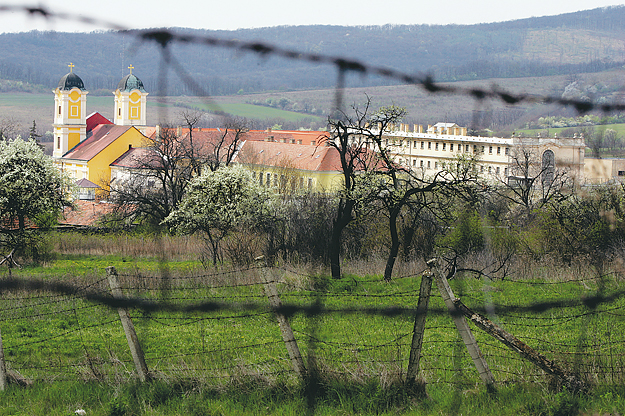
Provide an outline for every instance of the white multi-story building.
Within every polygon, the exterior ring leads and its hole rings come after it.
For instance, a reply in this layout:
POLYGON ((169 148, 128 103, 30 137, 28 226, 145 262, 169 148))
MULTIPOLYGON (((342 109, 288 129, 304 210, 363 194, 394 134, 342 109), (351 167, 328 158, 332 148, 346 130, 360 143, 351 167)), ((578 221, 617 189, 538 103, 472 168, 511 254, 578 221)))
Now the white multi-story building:
POLYGON ((510 138, 467 136, 467 129, 452 123, 438 123, 425 129, 419 125, 414 125, 412 129, 406 123, 391 127, 383 136, 383 143, 395 157, 396 162, 412 170, 420 170, 427 175, 442 170, 444 165, 457 159, 460 154, 476 156, 478 160, 479 172, 501 180, 507 180, 519 175, 517 161, 528 158, 539 170, 545 167, 566 169, 572 177, 582 179, 584 170, 584 160, 585 144, 582 138, 510 138))

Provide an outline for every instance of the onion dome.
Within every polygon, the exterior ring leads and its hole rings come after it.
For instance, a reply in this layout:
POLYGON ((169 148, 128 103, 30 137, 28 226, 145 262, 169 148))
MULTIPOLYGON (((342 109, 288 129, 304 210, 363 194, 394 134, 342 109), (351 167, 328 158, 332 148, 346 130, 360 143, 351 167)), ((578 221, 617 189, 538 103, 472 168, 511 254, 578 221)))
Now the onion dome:
POLYGON ((137 77, 131 73, 124 77, 118 84, 117 89, 123 92, 129 92, 133 90, 137 89, 143 93, 146 92, 143 85, 142 81, 137 77))
POLYGON ((58 84, 58 89, 63 90, 70 90, 74 88, 77 88, 84 91, 85 89, 84 84, 82 80, 79 76, 72 72, 70 72, 61 78, 58 84))

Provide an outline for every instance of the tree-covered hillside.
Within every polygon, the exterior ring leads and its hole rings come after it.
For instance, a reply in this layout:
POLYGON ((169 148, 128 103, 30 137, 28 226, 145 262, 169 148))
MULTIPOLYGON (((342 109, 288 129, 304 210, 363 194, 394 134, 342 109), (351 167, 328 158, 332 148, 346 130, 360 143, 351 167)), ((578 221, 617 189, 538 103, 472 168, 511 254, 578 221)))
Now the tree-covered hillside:
MULTIPOLYGON (((621 65, 625 58, 625 7, 620 6, 552 16, 481 25, 397 25, 352 27, 340 26, 293 26, 225 31, 169 29, 178 33, 188 33, 196 36, 259 42, 297 51, 349 58, 371 65, 390 68, 407 73, 430 73, 439 81, 482 79, 496 77, 536 76, 598 71, 621 65)), ((0 34, 0 79, 23 81, 52 88, 68 70, 66 65, 72 62, 91 94, 110 93, 131 63, 151 94, 186 95, 201 93, 220 95, 276 90, 311 89, 333 87, 336 83, 336 71, 328 65, 279 58, 270 54, 264 56, 205 45, 170 43, 168 47, 173 65, 167 66, 166 92, 158 81, 163 62, 155 42, 140 41, 135 34, 107 32, 77 33, 36 32, 0 34), (199 88, 193 88, 187 79, 193 79, 199 88)), ((393 83, 389 79, 348 77, 347 86, 382 85, 393 83)))

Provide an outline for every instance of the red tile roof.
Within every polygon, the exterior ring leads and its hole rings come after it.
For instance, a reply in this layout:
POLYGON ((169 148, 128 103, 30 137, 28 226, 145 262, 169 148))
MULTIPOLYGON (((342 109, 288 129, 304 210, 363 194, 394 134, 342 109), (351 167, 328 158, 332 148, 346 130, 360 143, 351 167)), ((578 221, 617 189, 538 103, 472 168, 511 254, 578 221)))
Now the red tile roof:
POLYGON ((145 166, 145 162, 151 154, 153 150, 150 148, 136 148, 131 148, 113 162, 112 162, 110 166, 121 167, 126 168, 137 169, 145 166))
POLYGON ((130 126, 118 126, 110 124, 105 124, 103 125, 98 125, 93 131, 91 136, 68 151, 63 157, 65 159, 86 160, 86 161, 90 160, 130 129, 135 128, 130 126))
POLYGON ((77 187, 82 188, 92 188, 96 189, 101 187, 92 182, 85 178, 84 178, 76 181, 76 183, 77 187))
MULTIPOLYGON (((317 145, 327 133, 322 131, 276 130, 266 129, 268 130, 249 130, 243 133, 241 139, 249 141, 270 141, 286 143, 291 143, 309 145, 317 145)), ((193 131, 193 140, 214 140, 220 138, 225 130, 224 128, 200 128, 193 131)), ((184 137, 188 136, 189 128, 177 128, 171 129, 184 137)), ((156 133, 157 129, 151 129, 146 132, 146 136, 153 137, 156 133)), ((235 131, 228 129, 228 135, 233 136, 235 131)))
POLYGON ((111 213, 114 207, 113 204, 102 202, 80 200, 74 201, 74 208, 66 208, 63 213, 63 218, 59 219, 59 224, 64 225, 89 226, 97 225, 97 222, 106 214, 111 213))
POLYGON ((97 112, 95 112, 86 117, 86 130, 88 135, 93 129, 99 125, 106 124, 114 124, 104 116, 97 112))
POLYGON ((249 164, 280 167, 286 167, 295 169, 321 172, 324 171, 342 171, 338 152, 334 147, 322 146, 302 145, 286 143, 272 142, 246 141, 243 145, 237 156, 236 161, 243 164, 249 164))

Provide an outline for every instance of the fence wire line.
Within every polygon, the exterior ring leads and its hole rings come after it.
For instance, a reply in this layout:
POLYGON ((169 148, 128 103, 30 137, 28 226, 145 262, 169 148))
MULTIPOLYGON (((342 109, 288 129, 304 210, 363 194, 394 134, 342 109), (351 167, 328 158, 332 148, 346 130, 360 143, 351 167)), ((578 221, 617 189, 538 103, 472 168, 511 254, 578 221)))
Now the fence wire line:
MULTIPOLYGON (((170 46, 176 44, 193 44, 230 49, 235 51, 254 54, 262 58, 272 56, 318 64, 330 65, 336 69, 335 108, 341 111, 346 76, 351 73, 363 76, 378 76, 418 87, 432 94, 447 94, 471 97, 478 105, 488 100, 497 100, 509 105, 528 103, 555 104, 560 106, 573 108, 580 114, 596 110, 606 113, 625 110, 625 103, 600 104, 589 101, 569 100, 558 97, 511 93, 497 88, 464 88, 435 82, 431 76, 407 74, 393 69, 369 65, 365 63, 340 57, 300 52, 260 42, 246 42, 209 36, 195 36, 179 34, 167 29, 147 30, 130 30, 117 24, 75 15, 53 12, 43 7, 0 6, 0 12, 18 11, 47 19, 75 20, 83 23, 104 26, 121 34, 133 36, 137 42, 152 42, 160 46, 162 62, 159 79, 161 92, 166 91, 165 75, 168 68, 172 67, 190 89, 209 101, 208 96, 201 85, 197 84, 170 52, 170 46)), ((0 294, 9 290, 21 290, 52 293, 49 298, 76 299, 103 305, 111 309, 123 307, 130 308, 148 313, 158 311, 184 312, 259 311, 261 315, 277 311, 289 316, 299 313, 312 316, 334 313, 348 313, 387 316, 416 316, 417 308, 395 307, 380 308, 370 307, 346 308, 330 308, 318 305, 302 305, 284 304, 280 309, 252 303, 199 302, 188 305, 176 305, 167 300, 155 301, 128 297, 116 299, 103 290, 97 291, 90 288, 100 282, 83 287, 64 283, 26 279, 5 279, 0 281, 0 294)), ((537 314, 570 308, 586 308, 590 311, 571 318, 576 319, 598 313, 607 313, 596 309, 601 305, 610 304, 625 297, 625 291, 615 291, 609 294, 600 294, 579 299, 557 300, 520 305, 495 305, 488 308, 475 308, 475 312, 488 313, 491 307, 508 312, 522 312, 537 314)), ((464 366, 465 362, 449 367, 440 367, 440 360, 429 362, 425 361, 422 371, 445 370, 445 378, 461 372, 469 372, 473 368, 464 366)), ((76 332, 113 323, 114 319, 106 322, 90 325, 79 325, 76 330, 33 342, 19 344, 10 347, 17 348, 39 344, 76 332)), ((403 334, 384 344, 359 346, 371 351, 385 347, 389 348, 406 347, 406 343, 399 342, 410 335, 403 334)), ((211 370, 231 372, 270 363, 265 360, 254 363, 225 366, 211 370)), ((369 359, 355 360, 340 360, 342 364, 385 363, 406 363, 405 359, 389 360, 369 359)), ((560 345, 578 351, 564 351, 548 350, 552 354, 571 355, 582 354, 586 349, 581 343, 560 345)), ((315 334, 302 333, 314 344, 339 346, 347 350, 349 344, 325 343, 315 334)), ((452 380, 428 380, 429 384, 442 383, 471 388, 475 383, 459 381, 452 380)), ((203 374, 203 378, 228 379, 231 375, 203 374)), ((426 351, 423 358, 454 359, 443 355, 431 354, 426 351)), ((441 343, 458 343, 458 340, 429 340, 425 345, 441 343)), ((427 314, 448 314, 448 310, 430 308, 427 314)), ((510 372, 514 376, 532 378, 531 374, 510 372)), ((239 348, 255 348, 250 345, 235 347, 227 347, 227 352, 239 348)), ((545 345, 554 345, 548 340, 533 340, 545 345)), ((606 350, 619 341, 597 347, 606 350)), ((262 374, 283 374, 289 370, 280 370, 262 374)), ((209 354, 205 351, 186 355, 197 356, 209 354)), ((89 357, 85 363, 71 366, 91 365, 89 357)), ((230 315, 213 319, 233 319, 230 315)), ((273 342, 259 345, 279 344, 279 340, 273 342)), ((342 376, 346 373, 328 369, 342 376)), ((161 360, 159 356, 153 358, 149 355, 150 360, 161 360)), ((611 354, 610 358, 623 356, 619 354, 611 354)), ((495 371, 506 372, 495 365, 495 371)), ((592 370, 583 370, 579 372, 590 374, 592 370)), ((616 373, 612 368, 612 374, 623 372, 621 367, 616 373)), ((197 367, 201 372, 208 367, 197 367)), ((130 363, 131 359, 117 362, 130 363)), ((203 278, 210 278, 216 275, 207 275, 203 278)), ((536 375, 541 372, 533 368, 536 375)), ((586 368, 590 368, 591 364, 585 364, 586 368)))
MULTIPOLYGON (((69 296, 104 305, 110 308, 132 308, 148 312, 162 311, 177 312, 215 312, 225 310, 260 310, 265 311, 269 308, 267 305, 247 302, 236 302, 232 303, 213 301, 198 302, 186 305, 179 305, 166 300, 157 301, 135 297, 125 297, 115 298, 108 293, 100 291, 79 290, 83 287, 66 283, 24 278, 7 278, 0 280, 0 293, 11 290, 41 291, 55 293, 60 296, 69 296)), ((489 305, 485 307, 480 306, 472 308, 477 312, 485 314, 494 309, 510 312, 544 313, 553 310, 582 307, 594 310, 601 305, 614 303, 625 296, 625 289, 606 294, 602 293, 585 296, 579 299, 563 299, 547 301, 540 301, 524 305, 489 305)), ((303 313, 310 316, 327 313, 363 313, 371 315, 384 315, 388 316, 405 315, 414 316, 417 309, 397 306, 391 307, 332 308, 317 305, 285 304, 278 308, 274 308, 275 311, 288 315, 303 313)), ((447 313, 447 310, 431 308, 427 313, 447 313)))

